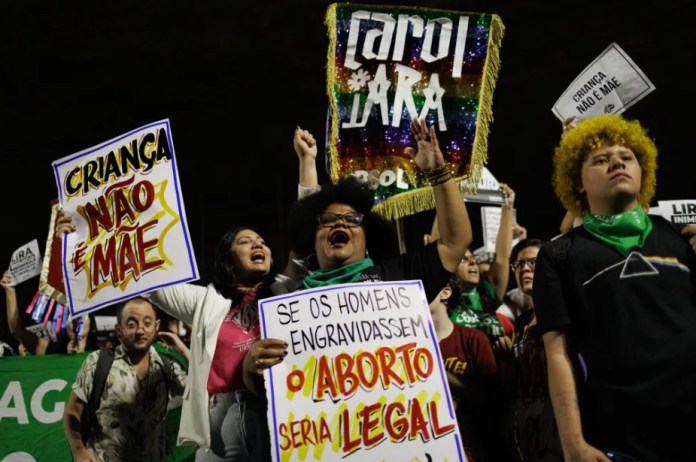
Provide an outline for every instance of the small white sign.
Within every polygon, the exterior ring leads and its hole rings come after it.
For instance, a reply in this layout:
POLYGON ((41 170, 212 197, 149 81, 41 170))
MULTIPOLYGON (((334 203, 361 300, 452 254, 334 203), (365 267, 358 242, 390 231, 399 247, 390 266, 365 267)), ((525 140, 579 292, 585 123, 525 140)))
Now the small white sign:
POLYGON ((575 116, 580 119, 603 114, 619 114, 623 112, 655 89, 652 83, 617 43, 613 43, 602 52, 594 61, 581 72, 556 102, 551 111, 562 121, 571 116, 575 116))
MULTIPOLYGON (((484 249, 488 252, 494 253, 496 241, 500 225, 501 217, 501 208, 492 206, 483 206, 481 209, 484 249)), ((513 223, 516 222, 516 210, 513 210, 513 223)), ((513 246, 519 242, 518 238, 512 241, 513 246)))
POLYGON ((11 278, 11 285, 13 286, 32 278, 40 274, 42 265, 42 260, 39 252, 38 241, 35 239, 30 242, 16 249, 12 255, 9 270, 11 278))
POLYGON ((654 207, 650 209, 650 213, 658 214, 675 224, 696 224, 696 200, 669 200, 665 201, 658 201, 658 207, 654 207))
MULTIPOLYGON (((476 193, 472 194, 468 192, 464 195, 465 202, 481 203, 486 204, 502 204, 505 200, 501 190, 499 182, 488 169, 484 166, 482 170, 480 179, 475 189, 476 193)), ((470 191, 472 190, 469 179, 465 179, 460 182, 460 188, 464 191, 470 191)))

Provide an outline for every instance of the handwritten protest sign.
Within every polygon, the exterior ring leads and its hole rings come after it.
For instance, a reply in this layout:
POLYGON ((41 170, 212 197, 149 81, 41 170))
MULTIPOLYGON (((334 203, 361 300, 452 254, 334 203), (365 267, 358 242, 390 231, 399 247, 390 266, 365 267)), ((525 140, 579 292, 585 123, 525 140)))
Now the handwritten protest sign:
MULTIPOLYGON (((501 207, 490 207, 486 206, 481 208, 482 224, 484 248, 486 252, 494 253, 498 233, 501 219, 501 207)), ((518 238, 514 238, 512 242, 513 246, 520 242, 518 238)), ((516 221, 516 210, 513 210, 513 221, 516 221)))
POLYGON ((288 345, 288 357, 265 372, 273 460, 277 462, 304 461, 395 461, 414 460, 438 462, 465 460, 461 442, 438 345, 421 281, 343 284, 260 300, 262 337, 283 339, 288 345))
POLYGON ((570 116, 582 118, 603 114, 619 114, 623 112, 655 89, 651 82, 619 45, 613 43, 588 66, 578 76, 555 103, 551 111, 562 121, 570 116))
POLYGON ((198 279, 198 272, 187 226, 177 171, 169 121, 163 120, 142 127, 103 143, 54 162, 53 166, 58 188, 60 203, 65 213, 71 215, 77 231, 66 235, 63 244, 63 270, 68 301, 73 315, 89 312, 138 294, 144 293, 159 287, 198 279))
POLYGON ((470 176, 472 189, 477 185, 481 168, 487 160, 487 138, 492 115, 492 98, 500 65, 499 50, 504 30, 501 18, 494 14, 472 13, 417 7, 364 5, 337 2, 328 8, 326 17, 329 39, 327 71, 327 91, 330 105, 328 143, 330 173, 332 181, 351 175, 367 181, 374 190, 376 210, 390 220, 433 208, 434 201, 428 180, 403 152, 405 147, 416 145, 408 125, 413 118, 424 119, 436 128, 439 144, 450 169, 457 180, 470 176))
POLYGON ((30 242, 20 247, 13 252, 10 263, 9 269, 12 286, 16 285, 40 274, 42 265, 42 262, 37 240, 35 239, 30 242))
POLYGON ((650 209, 650 213, 658 214, 675 224, 696 224, 696 200, 666 200, 664 201, 658 201, 658 206, 650 209))

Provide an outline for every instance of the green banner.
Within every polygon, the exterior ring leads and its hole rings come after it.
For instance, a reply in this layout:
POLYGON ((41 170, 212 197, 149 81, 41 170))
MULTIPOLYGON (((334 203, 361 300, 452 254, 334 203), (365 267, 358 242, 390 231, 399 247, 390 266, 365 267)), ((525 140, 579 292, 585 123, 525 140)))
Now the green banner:
MULTIPOLYGON (((75 355, 54 354, 34 357, 5 357, 0 359, 0 462, 15 460, 45 462, 71 461, 72 457, 63 433, 62 422, 62 413, 77 373, 87 354, 75 355)), ((195 448, 186 448, 174 447, 180 414, 180 407, 170 411, 167 420, 167 432, 169 461, 194 461, 195 448)))

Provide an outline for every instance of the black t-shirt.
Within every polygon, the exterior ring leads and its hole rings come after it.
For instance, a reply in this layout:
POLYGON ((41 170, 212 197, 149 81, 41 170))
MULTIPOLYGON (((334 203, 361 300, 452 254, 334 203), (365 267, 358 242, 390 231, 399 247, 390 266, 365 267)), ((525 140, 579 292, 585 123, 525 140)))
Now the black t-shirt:
POLYGON ((631 425, 630 419, 641 420, 640 425, 658 433, 663 422, 649 422, 651 416, 693 415, 696 408, 696 255, 686 239, 661 217, 651 216, 653 228, 642 249, 635 249, 626 258, 618 250, 593 237, 582 226, 544 245, 537 256, 533 293, 539 332, 565 331, 569 353, 574 363, 583 422, 590 418, 589 428, 607 424, 626 433, 621 422, 631 425))
POLYGON ((387 260, 382 265, 376 265, 365 270, 362 276, 355 282, 382 281, 422 280, 428 303, 434 299, 453 275, 443 267, 437 249, 437 243, 430 243, 424 247, 401 255, 395 258, 387 260))

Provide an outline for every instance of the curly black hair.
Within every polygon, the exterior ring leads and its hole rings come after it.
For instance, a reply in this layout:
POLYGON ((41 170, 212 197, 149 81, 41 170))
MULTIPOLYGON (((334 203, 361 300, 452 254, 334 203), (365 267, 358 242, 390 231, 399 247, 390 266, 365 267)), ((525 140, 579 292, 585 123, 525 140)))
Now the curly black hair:
POLYGON ((366 243, 370 258, 378 265, 382 262, 399 254, 397 233, 393 223, 372 210, 374 203, 374 194, 367 184, 354 177, 350 176, 342 179, 334 184, 322 185, 322 189, 316 193, 296 202, 290 211, 287 222, 288 235, 291 249, 303 259, 315 253, 315 241, 317 229, 317 216, 326 210, 330 204, 338 203, 348 205, 365 216, 361 225, 365 233, 366 243))

